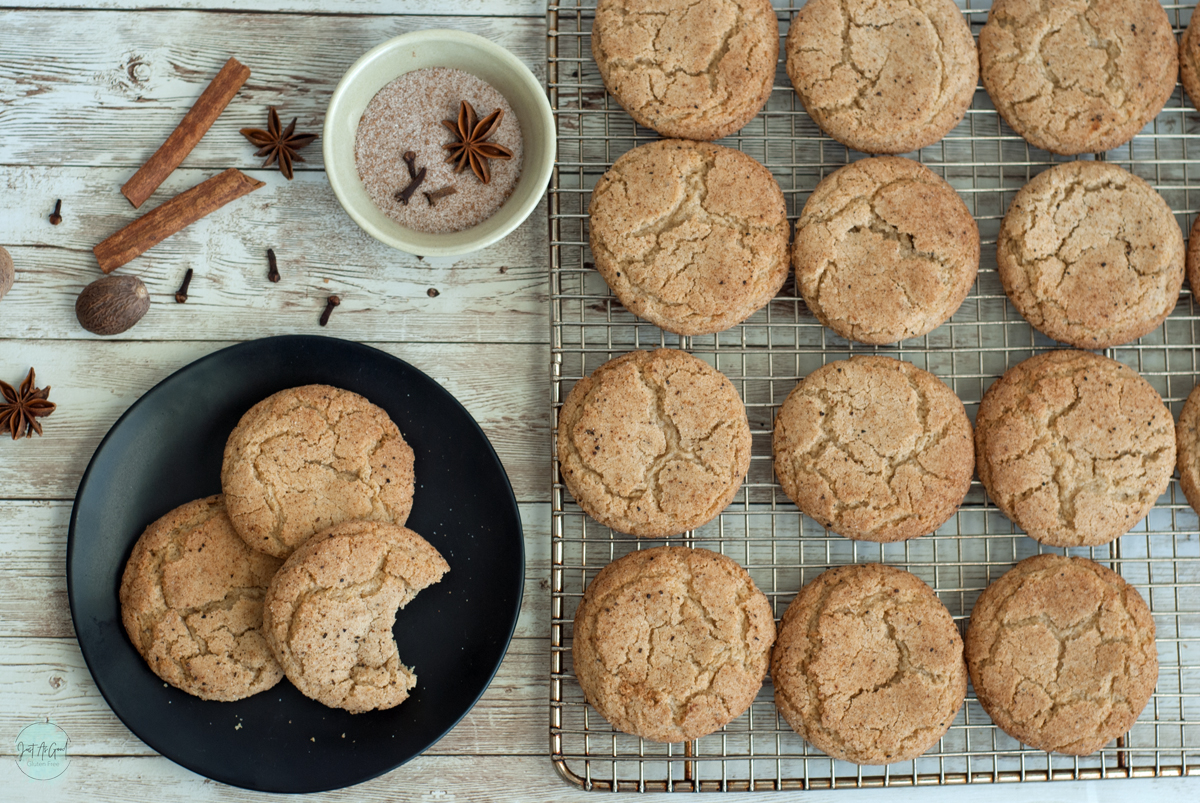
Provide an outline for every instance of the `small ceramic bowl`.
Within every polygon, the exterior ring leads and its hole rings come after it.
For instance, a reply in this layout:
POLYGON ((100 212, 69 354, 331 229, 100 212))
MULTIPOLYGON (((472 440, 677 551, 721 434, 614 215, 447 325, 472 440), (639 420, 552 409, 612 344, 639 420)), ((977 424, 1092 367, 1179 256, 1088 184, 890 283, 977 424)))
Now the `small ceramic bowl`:
POLYGON ((481 249, 507 236, 531 214, 546 190, 554 163, 556 146, 554 121, 543 86, 526 66, 509 51, 477 35, 454 30, 434 29, 402 34, 368 51, 346 72, 331 97, 324 124, 323 147, 326 172, 337 199, 353 220, 371 236, 399 250, 421 256, 456 256, 481 249), (430 67, 456 68, 474 75, 497 89, 511 105, 521 127, 524 154, 521 175, 511 195, 493 216, 471 228, 452 233, 422 233, 400 225, 391 219, 371 201, 357 172, 354 155, 356 132, 363 113, 375 94, 392 80, 410 71, 430 67))

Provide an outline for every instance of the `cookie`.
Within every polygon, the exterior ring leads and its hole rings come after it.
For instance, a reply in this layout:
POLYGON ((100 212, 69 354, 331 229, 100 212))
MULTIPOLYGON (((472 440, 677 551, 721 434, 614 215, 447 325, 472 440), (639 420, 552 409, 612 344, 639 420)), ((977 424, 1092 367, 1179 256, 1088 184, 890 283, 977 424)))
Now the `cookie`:
POLYGON ((968 491, 975 464, 971 425, 961 400, 939 378, 906 362, 882 356, 857 356, 847 360, 828 363, 802 380, 784 401, 775 422, 773 448, 775 472, 785 493, 803 512, 831 530, 850 538, 880 542, 900 541, 934 531, 952 515, 968 491))
POLYGON ((1171 25, 1158 0, 1114 0, 1104 3, 1070 0, 1038 5, 1022 0, 995 0, 978 38, 982 81, 1001 117, 1032 146, 1063 155, 1111 150, 1127 142, 1158 114, 1174 89, 1178 71, 1177 50, 1171 25))
POLYGON ((1096 546, 1114 540, 1142 520, 1168 486, 1175 464, 1175 436, 1172 415, 1154 388, 1131 369, 1111 359, 1083 351, 1065 350, 1042 353, 1013 366, 989 388, 979 406, 975 427, 977 472, 993 503, 1033 539, 1054 547, 1096 546))
POLYGON ((385 412, 356 393, 324 385, 308 385, 278 392, 258 403, 243 416, 231 434, 225 447, 221 479, 231 520, 238 533, 252 548, 284 558, 313 534, 346 520, 370 520, 404 524, 411 509, 414 489, 414 453, 385 412))
POLYGON ((948 183, 920 163, 898 157, 879 157, 852 162, 823 178, 809 198, 797 223, 792 259, 798 286, 807 306, 821 323, 850 340, 879 345, 924 335, 948 320, 962 303, 975 280, 979 261, 979 228, 962 200, 948 183))
POLYGON ((964 116, 971 103, 978 80, 978 61, 974 40, 962 13, 952 0, 912 0, 908 2, 861 0, 809 0, 793 17, 785 44, 787 73, 808 114, 827 135, 852 148, 869 153, 898 154, 917 150, 941 140, 964 116))
POLYGON ((787 276, 789 231, 784 196, 769 170, 739 151, 706 143, 670 140, 643 145, 624 154, 593 188, 589 210, 590 243, 597 269, 626 309, 670 332, 687 335, 706 334, 728 329, 767 304, 781 288, 787 276))
POLYGON ((392 632, 398 609, 406 606, 420 591, 439 581, 450 568, 439 552, 421 536, 402 526, 385 522, 355 521, 341 523, 309 539, 288 558, 268 588, 264 606, 264 630, 268 644, 290 681, 305 695, 330 707, 357 713, 395 707, 407 699, 417 680, 415 672, 401 662, 392 632))
POLYGON ((1196 386, 1189 395, 1182 409, 1176 428, 1177 465, 1181 487, 1188 502, 1195 510, 1200 511, 1200 386, 1196 386))
POLYGON ((1131 728, 1152 695, 1158 674, 1154 618, 1138 591, 1109 569, 1084 558, 1045 554, 1025 559, 985 589, 974 606, 966 638, 966 657, 977 698, 997 726, 1014 738, 1037 749, 1073 755, 1089 755, 1131 728))
POLYGON ((778 20, 769 0, 598 0, 591 35, 592 53, 606 88, 637 122, 666 136, 698 140, 714 140, 740 130, 759 112, 771 94, 779 48, 778 20))
POLYGON ((1200 97, 1200 15, 1193 14, 1188 27, 1180 39, 1178 56, 1180 79, 1187 94, 1195 107, 1199 101, 1200 97))
POLYGON ((777 707, 792 729, 829 756, 859 764, 884 764, 914 759, 933 747, 945 734, 962 705, 968 684, 962 642, 952 616, 929 586, 911 573, 881 564, 857 564, 829 569, 803 587, 784 614, 770 663, 777 707))
POLYGON ((1190 230, 1188 238, 1185 263, 1188 284, 1194 297, 1200 297, 1200 217, 1197 217, 1190 230))
POLYGON ((572 648, 574 671, 587 701, 618 730, 658 742, 689 741, 710 734, 742 714, 752 704, 766 673, 775 627, 769 601, 738 562, 710 550, 679 547, 661 547, 628 554, 605 567, 587 588, 575 616, 572 648))
POLYGON ((1055 166, 1037 175, 1017 193, 1003 220, 997 243, 998 273, 1011 303, 1030 324, 1053 339, 1084 349, 1100 349, 1132 341, 1156 329, 1175 307, 1184 277, 1184 242, 1170 207, 1148 183, 1113 164, 1090 161, 1073 161, 1055 166))
POLYGON ((184 504, 151 524, 137 540, 125 568, 119 592, 123 625, 134 646, 158 677, 183 691, 206 700, 236 701, 273 687, 284 675, 272 655, 262 633, 263 601, 269 583, 283 561, 252 550, 238 536, 231 525, 222 496, 218 495, 184 504))
POLYGON ((559 412, 556 449, 563 481, 581 508, 603 525, 635 536, 668 537, 699 527, 717 516, 734 498, 749 468, 752 437, 745 409, 730 380, 707 364, 679 350, 661 349, 652 352, 635 351, 609 361, 575 384, 559 412))

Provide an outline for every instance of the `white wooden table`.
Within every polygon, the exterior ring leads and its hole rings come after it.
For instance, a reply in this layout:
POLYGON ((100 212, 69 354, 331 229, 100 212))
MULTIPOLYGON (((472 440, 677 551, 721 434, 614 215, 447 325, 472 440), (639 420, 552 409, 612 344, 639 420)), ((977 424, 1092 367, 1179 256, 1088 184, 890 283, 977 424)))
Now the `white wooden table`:
MULTIPOLYGON (((494 39, 544 76, 544 0, 244 0, 232 12, 223 0, 175 0, 172 10, 139 10, 137 0, 100 0, 84 11, 76 0, 27 2, 0 12, 0 239, 17 264, 16 285, 0 304, 0 377, 15 385, 32 365, 58 407, 41 439, 0 442, 0 801, 167 801, 279 799, 216 784, 155 754, 112 715, 83 664, 68 610, 64 569, 67 525, 76 486, 94 448, 119 415, 146 390, 185 364, 236 341, 289 333, 319 333, 366 342, 402 357, 437 379, 470 409, 498 450, 515 487, 526 532, 526 594, 514 641, 490 689, 464 721, 425 755, 372 782, 311 800, 594 800, 559 781, 547 757, 549 498, 547 231, 544 206, 504 243, 455 260, 424 260, 386 248, 358 229, 339 207, 324 177, 319 143, 308 149, 292 183, 273 170, 262 171, 238 128, 263 125, 269 104, 304 131, 319 132, 329 96, 344 70, 368 48, 402 32, 431 27, 456 27, 494 39), (118 189, 163 140, 229 55, 249 65, 253 76, 198 147, 147 204, 147 209, 227 167, 240 167, 268 186, 194 225, 123 269, 144 279, 154 299, 139 326, 115 338, 99 339, 79 328, 72 310, 77 293, 101 274, 90 248, 136 216, 118 189), (54 781, 31 781, 17 767, 14 744, 22 727, 49 718, 70 735, 69 767, 54 781), (325 330, 316 326, 325 298, 335 292, 344 300, 325 330), (266 247, 275 248, 283 281, 264 283, 266 247), (175 304, 173 295, 188 267, 196 270, 187 304, 175 304), (63 201, 61 226, 46 220, 58 197, 63 201)), ((1200 782, 1188 779, 972 789, 972 799, 1008 800, 1015 794, 1041 799, 1200 798, 1200 782)), ((958 797, 962 789, 809 793, 773 797, 852 801, 958 797)))

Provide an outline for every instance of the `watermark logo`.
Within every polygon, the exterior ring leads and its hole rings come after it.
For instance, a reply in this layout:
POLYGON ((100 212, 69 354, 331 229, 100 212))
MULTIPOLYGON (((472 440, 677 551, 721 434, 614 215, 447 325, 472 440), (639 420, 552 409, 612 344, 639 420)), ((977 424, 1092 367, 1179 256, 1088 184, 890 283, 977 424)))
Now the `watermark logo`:
POLYGON ((17 765, 25 775, 35 780, 49 780, 60 776, 66 769, 69 763, 68 748, 71 740, 63 729, 47 720, 31 724, 22 729, 17 738, 16 745, 17 765))

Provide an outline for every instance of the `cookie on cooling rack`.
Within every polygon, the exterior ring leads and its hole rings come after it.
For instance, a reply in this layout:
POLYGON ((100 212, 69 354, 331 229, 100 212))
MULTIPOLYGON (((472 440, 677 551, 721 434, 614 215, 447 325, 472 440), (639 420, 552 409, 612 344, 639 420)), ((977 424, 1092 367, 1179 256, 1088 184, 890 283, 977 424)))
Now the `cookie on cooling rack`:
POLYGON ((758 113, 771 95, 779 46, 778 20, 769 0, 598 0, 591 36, 592 53, 607 89, 635 120, 665 136, 712 141, 741 129, 758 113))
POLYGON ((1187 280, 1194 296, 1200 296, 1200 217, 1197 218, 1189 232, 1185 261, 1187 280))
POLYGON ((1176 428, 1177 465, 1181 487, 1188 502, 1195 510, 1200 511, 1200 386, 1196 386, 1190 393, 1182 409, 1176 428))
POLYGON ((590 243, 597 269, 626 309, 668 331, 687 336, 728 330, 770 302, 787 279, 789 230, 783 193, 769 171, 750 156, 719 145, 668 139, 640 146, 622 155, 593 188, 589 210, 590 243))
POLYGON ((742 714, 754 700, 765 676, 775 629, 770 603, 737 561, 705 549, 660 547, 628 554, 605 567, 589 585, 574 618, 573 667, 585 697, 616 729, 657 742, 689 741, 712 733, 742 714))
POLYGON ((997 726, 1017 740, 1039 749, 1072 755, 1089 755, 1130 729, 1149 700, 1157 682, 1158 670, 1154 619, 1139 592, 1113 571, 1087 559, 1045 554, 1023 560, 984 590, 973 608, 966 639, 966 657, 977 698, 997 726))
POLYGON ((1055 547, 1093 546, 1108 543, 1129 530, 1146 515, 1169 484, 1175 465, 1175 433, 1172 415, 1152 386, 1131 369, 1108 358, 1084 351, 1064 350, 1041 353, 1012 367, 989 388, 980 404, 975 427, 977 470, 989 496, 999 509, 1036 541, 1055 547))
POLYGON ((1187 94, 1195 107, 1200 101, 1200 55, 1200 15, 1193 14, 1190 23, 1184 34, 1180 39, 1178 59, 1180 79, 1187 94))
POLYGON ((1148 183, 1114 164, 1090 161, 1072 161, 1055 166, 1037 175, 1017 193, 1003 220, 996 247, 999 275, 1009 299, 1030 324, 1053 339, 1084 349, 1100 349, 1132 341, 1156 329, 1176 306, 1184 276, 1185 251, 1181 231, 1168 204, 1148 183))
POLYGON ((978 80, 978 61, 974 40, 961 11, 952 0, 915 0, 905 3, 877 3, 872 0, 810 0, 793 16, 785 46, 787 73, 808 114, 826 134, 852 148, 869 153, 906 153, 936 143, 958 124, 970 106, 978 80))
POLYGON ((558 413, 557 453, 564 483, 582 509, 603 525, 636 536, 669 537, 700 526, 717 516, 734 498, 749 468, 752 436, 745 409, 733 385, 725 376, 694 356, 670 348, 653 351, 635 351, 609 361, 575 384, 558 413))
POLYGON ((952 516, 969 489, 975 461, 971 426, 962 402, 939 378, 906 362, 882 356, 857 356, 847 360, 828 363, 802 380, 785 400, 776 419, 773 438, 774 468, 785 493, 805 513, 826 527, 849 538, 881 542, 899 541, 932 532, 952 516))
POLYGON ((806 304, 820 322, 846 338, 870 344, 887 344, 926 334, 950 318, 965 299, 976 277, 980 251, 978 227, 962 199, 946 181, 919 163, 899 157, 888 156, 859 160, 836 170, 821 181, 807 201, 797 223, 792 259, 797 284, 806 304))
POLYGON ((1002 118, 1033 146, 1064 155, 1111 150, 1127 142, 1158 114, 1172 93, 1179 72, 1177 49, 1171 25, 1159 0, 1114 0, 1102 4, 1073 0, 1035 6, 1023 0, 995 0, 979 36, 982 81, 1002 118))
POLYGON ((883 764, 914 759, 933 747, 946 732, 964 701, 967 683, 962 641, 951 615, 930 587, 909 572, 879 564, 859 564, 831 568, 803 587, 782 618, 771 662, 776 706, 792 729, 831 757, 862 764, 883 764))
POLYGON ((158 677, 183 691, 206 700, 234 701, 273 687, 284 675, 262 635, 263 601, 269 583, 282 563, 279 559, 251 550, 237 535, 228 518, 223 498, 218 495, 184 504, 151 524, 137 540, 124 571, 119 593, 123 625, 137 650, 158 677))

